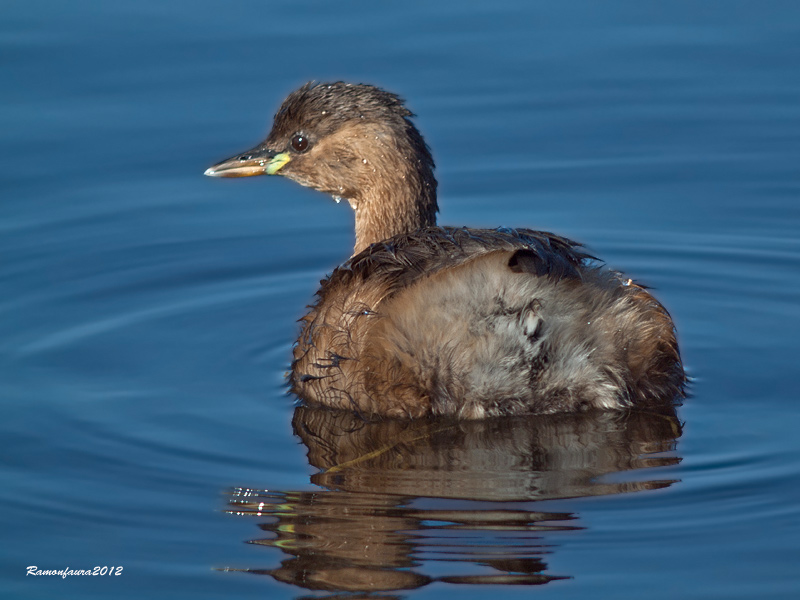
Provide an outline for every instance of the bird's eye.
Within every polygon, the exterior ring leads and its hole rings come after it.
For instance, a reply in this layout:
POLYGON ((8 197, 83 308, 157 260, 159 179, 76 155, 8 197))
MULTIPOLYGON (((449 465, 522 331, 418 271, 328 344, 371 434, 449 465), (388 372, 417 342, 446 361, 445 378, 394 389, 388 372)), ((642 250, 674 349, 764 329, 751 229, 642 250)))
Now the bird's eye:
POLYGON ((296 134, 291 141, 291 145, 294 150, 300 153, 304 152, 308 149, 309 145, 309 141, 307 137, 300 134, 296 134))

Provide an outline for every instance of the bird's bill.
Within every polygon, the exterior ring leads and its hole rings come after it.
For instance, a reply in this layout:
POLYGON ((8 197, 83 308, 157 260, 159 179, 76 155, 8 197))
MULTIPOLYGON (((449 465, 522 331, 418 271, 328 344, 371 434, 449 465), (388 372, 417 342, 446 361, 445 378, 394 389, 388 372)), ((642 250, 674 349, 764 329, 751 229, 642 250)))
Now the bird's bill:
POLYGON ((280 153, 259 146, 240 154, 222 161, 206 170, 203 175, 214 177, 246 177, 260 175, 275 175, 286 164, 292 159, 288 153, 280 153))

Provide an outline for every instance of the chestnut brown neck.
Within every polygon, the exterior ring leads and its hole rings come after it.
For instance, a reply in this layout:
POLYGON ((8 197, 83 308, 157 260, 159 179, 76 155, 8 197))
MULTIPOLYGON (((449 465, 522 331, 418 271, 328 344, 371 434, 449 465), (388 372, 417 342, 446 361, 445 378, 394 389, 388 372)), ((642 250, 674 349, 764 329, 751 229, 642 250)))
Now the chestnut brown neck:
POLYGON ((386 169, 376 168, 373 172, 374 176, 361 188, 356 196, 348 200, 355 213, 355 231, 356 237, 353 255, 357 254, 372 244, 397 235, 411 233, 425 227, 436 225, 436 213, 438 209, 436 197, 436 181, 434 177, 431 164, 414 156, 410 156, 393 162, 386 169))

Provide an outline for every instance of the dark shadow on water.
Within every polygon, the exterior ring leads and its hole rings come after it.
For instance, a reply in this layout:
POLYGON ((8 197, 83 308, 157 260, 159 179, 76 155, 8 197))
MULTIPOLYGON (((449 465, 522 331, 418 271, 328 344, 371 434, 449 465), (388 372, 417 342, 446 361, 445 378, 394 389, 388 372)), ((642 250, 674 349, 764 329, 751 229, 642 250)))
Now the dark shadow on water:
POLYGON ((570 576, 566 573, 548 574, 545 556, 558 548, 555 532, 580 530, 574 513, 536 510, 536 501, 615 494, 664 488, 676 481, 648 477, 642 480, 605 477, 614 473, 671 465, 680 461, 673 451, 682 429, 674 412, 600 412, 467 422, 441 419, 367 422, 353 414, 301 407, 294 412, 293 429, 307 447, 310 464, 321 470, 310 479, 321 490, 308 492, 272 491, 238 488, 231 492, 228 513, 268 519, 257 526, 270 536, 249 542, 279 549, 287 555, 279 567, 245 570, 304 588, 349 594, 415 589, 434 581, 465 584, 541 584, 570 576))

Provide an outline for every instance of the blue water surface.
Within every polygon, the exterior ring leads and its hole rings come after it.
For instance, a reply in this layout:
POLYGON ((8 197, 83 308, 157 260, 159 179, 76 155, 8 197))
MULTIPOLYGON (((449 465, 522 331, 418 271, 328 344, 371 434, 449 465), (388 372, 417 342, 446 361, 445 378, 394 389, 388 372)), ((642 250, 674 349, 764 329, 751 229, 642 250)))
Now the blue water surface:
POLYGON ((795 2, 553 2, 254 3, 7 0, 0 10, 0 438, 2 445, 0 588, 8 598, 260 598, 343 597, 440 598, 442 593, 461 597, 648 598, 797 598, 800 594, 800 453, 797 350, 800 329, 800 6, 795 2), (534 227, 579 239, 610 265, 651 286, 675 318, 693 392, 675 417, 660 415, 553 417, 526 423, 365 424, 296 409, 284 380, 299 319, 324 274, 349 256, 353 240, 350 208, 277 177, 217 181, 201 176, 206 167, 261 140, 282 97, 308 79, 375 83, 405 97, 437 160, 442 224, 534 227), (26 576, 29 565, 45 570, 123 567, 119 576, 26 576))

